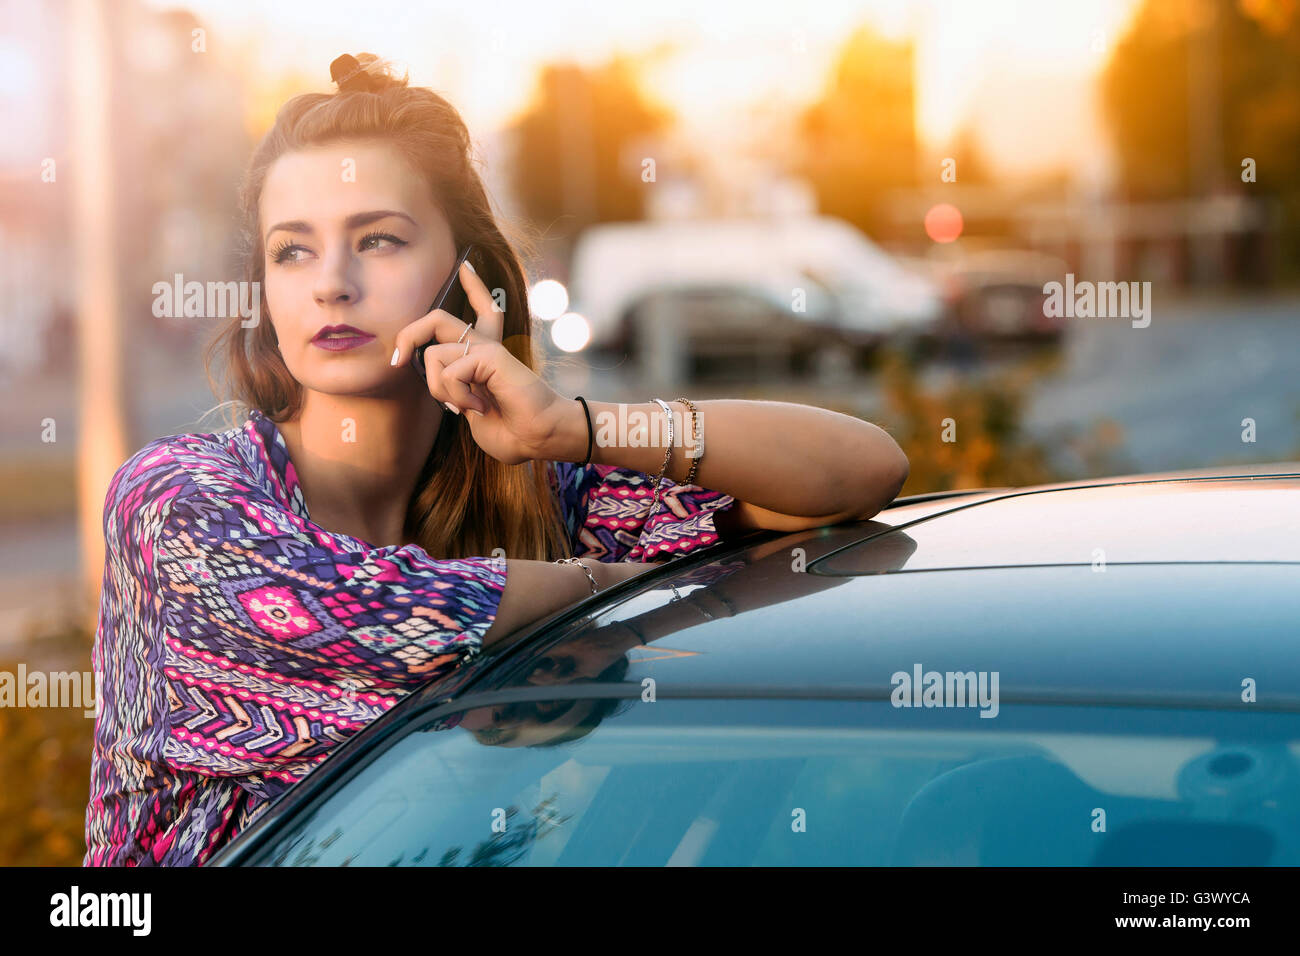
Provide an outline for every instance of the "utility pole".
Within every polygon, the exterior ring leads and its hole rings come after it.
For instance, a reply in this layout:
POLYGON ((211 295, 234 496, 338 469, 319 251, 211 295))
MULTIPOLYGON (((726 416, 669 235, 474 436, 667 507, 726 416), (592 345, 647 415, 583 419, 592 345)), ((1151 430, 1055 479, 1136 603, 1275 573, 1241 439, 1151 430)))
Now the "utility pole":
POLYGON ((122 336, 113 214, 115 188, 111 123, 113 78, 105 13, 108 7, 99 0, 74 0, 70 4, 69 49, 72 162, 75 303, 78 355, 78 467, 77 500, 83 600, 92 616, 97 606, 104 564, 102 517, 105 496, 112 474, 126 458, 125 411, 122 365, 122 336))
POLYGON ((1194 273, 1192 282, 1213 283, 1221 281, 1224 262, 1223 237, 1218 234, 1210 211, 1221 191, 1223 154, 1220 93, 1221 77, 1218 0, 1198 0, 1193 8, 1196 12, 1187 41, 1188 77, 1188 167, 1189 171, 1188 210, 1189 242, 1194 273))

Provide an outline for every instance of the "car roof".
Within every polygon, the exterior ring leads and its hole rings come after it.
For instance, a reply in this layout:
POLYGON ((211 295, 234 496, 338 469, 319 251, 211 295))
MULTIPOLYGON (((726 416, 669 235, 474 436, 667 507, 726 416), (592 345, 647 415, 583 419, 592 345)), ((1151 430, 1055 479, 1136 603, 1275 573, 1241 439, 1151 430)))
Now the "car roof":
MULTIPOLYGON (((1288 721, 1300 711, 1300 655, 1294 651, 1300 608, 1300 543, 1287 550, 1280 541, 1287 532, 1298 542, 1300 463, 1290 462, 1017 488, 975 489, 902 498, 871 520, 790 533, 761 532, 688 554, 540 621, 445 677, 426 685, 359 733, 211 862, 220 866, 246 858, 285 816, 330 792, 385 740, 425 725, 425 716, 510 701, 641 696, 647 676, 655 680, 656 698, 725 698, 890 699, 895 673, 997 674, 999 704, 1269 711, 1288 721), (629 615, 653 622, 657 613, 683 623, 628 651, 625 675, 568 684, 539 685, 529 680, 540 662, 601 641, 629 615), (1068 563, 1043 563, 1045 541, 1090 542, 1077 525, 1090 514, 1101 546, 1151 544, 1140 560, 1107 560, 1071 553, 1068 563), (997 535, 975 542, 960 540, 982 520, 1036 551, 1027 564, 999 565, 1008 547, 997 535), (736 614, 709 617, 669 606, 699 588, 734 604, 736 614), (1149 536, 1170 534, 1183 554, 1203 543, 1207 560, 1171 560, 1129 526, 1136 516, 1149 536), (1257 537, 1271 557, 1247 561, 1223 560, 1257 537), (1242 698, 1246 681, 1256 692, 1248 704, 1242 698), (959 547, 963 566, 948 556, 959 547)), ((723 601, 698 603, 718 613, 723 601)), ((999 726, 1015 727, 1015 710, 999 726)))
POLYGON ((1300 602, 1300 473, 1289 464, 1223 470, 1225 475, 1149 476, 1029 488, 985 489, 901 500, 874 519, 789 534, 765 533, 733 546, 675 560, 644 584, 584 603, 568 621, 486 657, 454 682, 460 689, 532 689, 538 665, 630 617, 641 629, 666 626, 647 646, 629 650, 630 680, 653 676, 662 694, 713 695, 878 696, 898 671, 1000 672, 1001 693, 1059 702, 1127 700, 1214 706, 1239 704, 1244 678, 1261 683, 1260 708, 1300 709, 1300 658, 1294 647, 1300 602), (705 612, 663 608, 696 589, 717 593, 738 610, 729 616, 708 596, 694 600, 705 612))

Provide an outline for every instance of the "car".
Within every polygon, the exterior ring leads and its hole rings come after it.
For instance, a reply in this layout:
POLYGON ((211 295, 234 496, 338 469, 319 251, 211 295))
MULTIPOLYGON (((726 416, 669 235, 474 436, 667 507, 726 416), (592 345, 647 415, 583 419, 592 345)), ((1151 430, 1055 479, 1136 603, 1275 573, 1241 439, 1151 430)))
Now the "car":
POLYGON ((1300 461, 915 496, 900 499, 872 519, 790 533, 759 531, 678 557, 536 623, 407 697, 348 741, 213 857, 209 865, 761 865, 1207 866, 1300 865, 1300 461))
POLYGON ((943 304, 938 288, 929 280, 908 270, 851 224, 832 216, 797 216, 766 219, 695 220, 605 223, 587 228, 577 239, 568 282, 575 312, 583 317, 591 336, 584 347, 600 354, 627 350, 627 311, 651 292, 689 285, 734 283, 770 290, 790 309, 795 288, 806 290, 808 314, 823 312, 832 317, 841 338, 866 349, 893 335, 924 332, 943 320, 943 304), (824 307, 814 299, 830 299, 824 307))
POLYGON ((695 282, 684 281, 650 290, 629 303, 623 317, 623 334, 615 345, 615 351, 638 357, 645 375, 659 381, 679 381, 698 378, 700 372, 716 363, 749 374, 780 374, 806 371, 822 352, 842 348, 846 344, 838 332, 832 297, 808 278, 695 282), (797 286, 804 291, 797 309, 789 291, 797 286))
POLYGON ((948 260, 912 260, 911 264, 922 269, 943 288, 947 312, 939 334, 946 339, 961 338, 978 341, 1022 342, 1028 344, 1057 345, 1066 334, 1066 318, 1049 314, 1045 307, 1047 282, 1061 281, 1068 269, 1063 259, 1033 251, 1017 249, 986 248, 969 251, 948 260))

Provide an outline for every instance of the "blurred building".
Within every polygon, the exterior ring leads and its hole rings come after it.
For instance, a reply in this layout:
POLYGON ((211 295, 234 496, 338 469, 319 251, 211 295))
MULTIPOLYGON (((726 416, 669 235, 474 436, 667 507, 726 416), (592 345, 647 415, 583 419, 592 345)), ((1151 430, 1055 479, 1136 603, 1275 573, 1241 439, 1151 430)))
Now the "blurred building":
POLYGON ((999 185, 948 185, 895 194, 890 209, 899 232, 910 229, 914 237, 911 251, 922 251, 932 246, 919 227, 929 209, 942 202, 954 205, 963 215, 963 243, 1027 248, 1061 258, 1077 274, 1098 280, 1116 279, 1157 281, 1173 287, 1269 284, 1278 277, 1282 210, 1277 200, 1224 192, 1211 197, 1134 202, 1067 189, 1055 189, 1056 197, 1030 194, 1026 189, 999 185))
POLYGON ((1271 283, 1277 275, 1281 210, 1277 201, 1224 193, 1210 198, 1193 198, 1158 202, 1044 203, 1025 207, 1015 215, 1017 233, 1029 247, 1058 255, 1087 277, 1153 280, 1179 287, 1225 284, 1260 285, 1271 283))
POLYGON ((0 300, 6 305, 0 312, 0 380, 8 381, 24 370, 41 367, 48 358, 62 358, 47 341, 67 329, 73 293, 67 280, 69 192, 66 188, 68 133, 65 123, 66 73, 61 67, 62 14, 66 3, 58 0, 47 4, 6 4, 0 8, 0 113, 7 117, 15 133, 0 140, 0 300))
POLYGON ((69 130, 70 2, 53 0, 41 4, 4 4, 0 12, 0 106, 18 130, 0 145, 0 294, 6 304, 0 322, 0 376, 63 376, 71 384, 75 351, 72 191, 79 163, 107 163, 112 171, 116 264, 127 361, 154 348, 192 351, 195 330, 182 320, 158 319, 152 315, 153 284, 180 272, 201 281, 236 278, 232 256, 237 179, 251 147, 242 123, 241 81, 212 49, 219 44, 187 10, 157 11, 135 0, 103 4, 111 69, 112 153, 104 157, 72 156, 69 130))

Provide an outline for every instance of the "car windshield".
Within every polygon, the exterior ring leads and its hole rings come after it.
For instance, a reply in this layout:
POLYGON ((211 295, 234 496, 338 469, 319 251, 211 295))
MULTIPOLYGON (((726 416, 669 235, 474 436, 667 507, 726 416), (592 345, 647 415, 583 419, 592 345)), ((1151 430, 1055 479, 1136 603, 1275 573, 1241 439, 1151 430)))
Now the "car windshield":
POLYGON ((501 692, 461 711, 444 708, 413 719, 339 786, 300 813, 246 861, 261 865, 1167 865, 1300 864, 1300 713, 1005 704, 997 721, 982 719, 976 709, 900 710, 886 700, 654 699, 643 685, 590 685, 586 697, 547 700, 535 690, 501 692))

